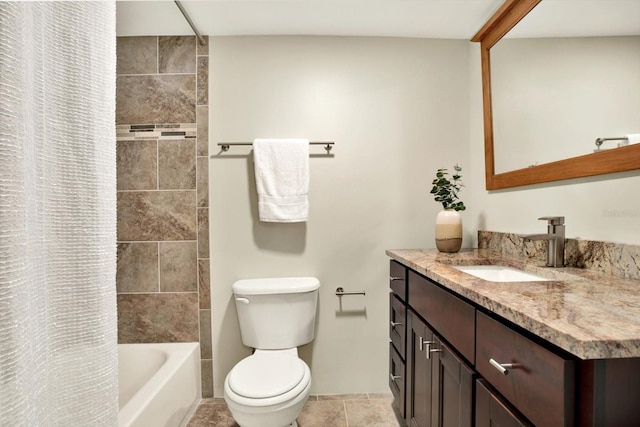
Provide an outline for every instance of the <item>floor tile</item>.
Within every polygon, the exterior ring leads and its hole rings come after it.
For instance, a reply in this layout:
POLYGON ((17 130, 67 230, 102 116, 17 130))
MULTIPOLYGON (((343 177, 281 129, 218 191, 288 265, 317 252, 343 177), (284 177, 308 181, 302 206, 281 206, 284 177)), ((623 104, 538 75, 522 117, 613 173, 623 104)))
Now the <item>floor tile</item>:
POLYGON ((297 419, 298 427, 347 427, 344 408, 344 402, 340 400, 327 400, 323 401, 308 401, 297 419))
POLYGON ((370 400, 381 399, 393 399, 393 395, 390 393, 369 393, 368 396, 370 400))
POLYGON ((317 397, 319 401, 330 400, 364 400, 368 399, 368 395, 365 393, 361 394, 347 394, 325 395, 318 395, 317 397))
POLYGON ((348 426, 351 427, 398 427, 400 424, 396 417, 395 413, 393 409, 391 399, 380 399, 376 400, 349 400, 344 402, 345 404, 348 426))
POLYGON ((237 423, 233 420, 232 416, 227 407, 226 404, 212 403, 204 403, 199 405, 196 411, 187 425, 187 427, 239 427, 237 423))
MULTIPOLYGON (((405 425, 398 418, 392 406, 393 399, 384 397, 388 394, 378 393, 368 395, 373 399, 367 399, 368 394, 330 395, 310 396, 297 420, 298 427, 397 427, 405 425)), ((200 405, 187 426, 188 427, 238 427, 227 408, 223 398, 203 399, 200 405)))

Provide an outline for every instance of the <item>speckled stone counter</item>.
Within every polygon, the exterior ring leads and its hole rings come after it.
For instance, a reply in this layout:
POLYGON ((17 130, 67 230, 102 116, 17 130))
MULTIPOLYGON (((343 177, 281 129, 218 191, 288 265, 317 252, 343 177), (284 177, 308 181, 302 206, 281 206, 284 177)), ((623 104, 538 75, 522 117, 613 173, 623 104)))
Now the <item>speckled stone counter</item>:
POLYGON ((590 270, 571 268, 555 269, 532 263, 530 259, 510 258, 485 249, 464 250, 455 254, 440 253, 436 250, 401 249, 385 251, 393 259, 481 306, 582 359, 596 359, 640 357, 640 280, 625 279, 590 270), (451 266, 458 265, 478 265, 495 264, 515 267, 552 280, 548 281, 499 283, 486 281, 464 273, 451 266))

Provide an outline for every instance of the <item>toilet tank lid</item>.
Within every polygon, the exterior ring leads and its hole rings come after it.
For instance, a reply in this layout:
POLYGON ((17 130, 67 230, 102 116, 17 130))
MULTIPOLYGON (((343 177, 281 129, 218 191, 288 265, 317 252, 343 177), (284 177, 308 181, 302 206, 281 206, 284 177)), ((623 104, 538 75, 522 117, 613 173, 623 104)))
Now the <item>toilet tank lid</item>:
POLYGON ((246 295, 286 294, 291 293, 301 293, 310 292, 316 290, 320 287, 320 283, 318 279, 314 277, 287 277, 283 278, 269 278, 247 279, 236 281, 232 286, 233 294, 246 295))

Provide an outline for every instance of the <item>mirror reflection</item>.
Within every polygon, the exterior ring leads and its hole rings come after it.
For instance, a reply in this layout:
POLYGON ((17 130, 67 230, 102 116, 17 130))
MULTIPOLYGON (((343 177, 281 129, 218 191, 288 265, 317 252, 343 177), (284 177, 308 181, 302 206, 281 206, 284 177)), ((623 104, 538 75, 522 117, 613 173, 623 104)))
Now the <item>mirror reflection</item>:
MULTIPOLYGON (((619 47, 606 46, 605 53, 584 53, 582 37, 592 38, 596 45, 600 38, 640 36, 640 0, 575 1, 553 0, 506 0, 471 40, 481 44, 486 190, 495 190, 640 169, 640 117, 635 106, 640 98, 640 92, 635 84, 618 84, 627 77, 640 75, 637 63, 632 61, 614 69, 602 68, 602 64, 620 63, 620 58, 604 58, 619 47), (501 66, 500 45, 509 50, 508 38, 552 38, 556 40, 538 41, 530 58, 525 51, 525 46, 512 47, 512 52, 502 56, 512 60, 501 66), (601 150, 594 152, 596 139, 613 138, 617 140, 606 140, 601 150), (606 80, 604 90, 595 86, 604 76, 613 76, 606 80), (617 147, 626 135, 632 136, 629 145, 617 147), (601 110, 584 110, 586 105, 599 105, 601 110), (583 63, 568 63, 572 57, 581 58, 583 63), (540 50, 553 52, 549 58, 540 55, 540 50), (560 51, 560 46, 573 44, 572 49, 560 51), (621 116, 631 117, 631 124, 621 120, 621 116), (494 122, 500 134, 494 139, 494 122), (583 131, 587 136, 574 133, 576 129, 583 131), (596 131, 588 129, 595 122, 596 131), (623 86, 623 91, 610 91, 623 86), (502 76, 503 82, 491 74, 502 76), (615 131, 620 133, 612 135, 604 134, 615 131), (585 139, 589 148, 584 150, 585 139), (514 69, 519 72, 508 75, 514 69), (558 62, 559 68, 552 68, 558 62), (605 122, 606 117, 614 119, 605 122), (517 142, 526 139, 522 145, 517 142)), ((623 53, 624 61, 640 57, 637 45, 632 45, 632 53, 623 53)))
MULTIPOLYGON (((507 38, 500 40, 491 50, 491 73, 494 138, 495 173, 500 173, 591 153, 597 149, 595 142, 598 137, 617 138, 640 133, 640 36, 607 36, 601 37, 507 38)), ((604 141, 600 149, 613 149, 627 141, 621 140, 604 141)), ((631 143, 636 139, 631 135, 631 143)))

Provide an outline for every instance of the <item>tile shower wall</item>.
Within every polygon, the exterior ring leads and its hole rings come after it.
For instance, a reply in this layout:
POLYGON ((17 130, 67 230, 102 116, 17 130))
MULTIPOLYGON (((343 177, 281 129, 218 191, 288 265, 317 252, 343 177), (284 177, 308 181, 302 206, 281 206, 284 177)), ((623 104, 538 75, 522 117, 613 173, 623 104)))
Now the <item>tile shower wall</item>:
POLYGON ((201 346, 203 397, 212 397, 212 361, 209 289, 208 188, 208 46, 200 46, 194 36, 174 37, 118 37, 117 92, 116 113, 117 131, 118 247, 117 287, 118 295, 118 338, 120 343, 170 342, 199 341, 201 346))

